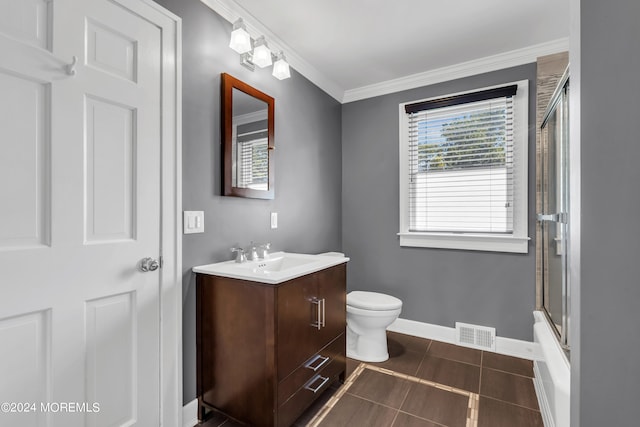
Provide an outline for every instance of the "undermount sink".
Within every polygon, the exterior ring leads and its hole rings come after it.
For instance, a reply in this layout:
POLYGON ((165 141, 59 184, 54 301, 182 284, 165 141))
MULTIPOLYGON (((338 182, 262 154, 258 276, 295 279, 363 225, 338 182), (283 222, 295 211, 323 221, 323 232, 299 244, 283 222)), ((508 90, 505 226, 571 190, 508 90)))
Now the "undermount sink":
POLYGON ((234 261, 228 261, 194 267, 193 272, 272 284, 277 284, 289 280, 349 261, 346 257, 338 255, 316 255, 280 252, 270 254, 267 259, 238 263, 234 261))

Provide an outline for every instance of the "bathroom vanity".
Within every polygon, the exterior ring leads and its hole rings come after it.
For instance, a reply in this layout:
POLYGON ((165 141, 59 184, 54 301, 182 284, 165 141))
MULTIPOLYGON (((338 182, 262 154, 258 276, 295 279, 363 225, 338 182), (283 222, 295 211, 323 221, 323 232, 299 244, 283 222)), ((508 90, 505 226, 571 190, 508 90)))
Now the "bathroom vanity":
POLYGON ((214 409, 251 426, 290 426, 321 393, 337 380, 344 381, 346 365, 345 350, 346 306, 346 257, 276 253, 266 260, 241 263, 227 262, 193 268, 197 275, 197 388, 200 419, 205 418, 208 411, 214 409))

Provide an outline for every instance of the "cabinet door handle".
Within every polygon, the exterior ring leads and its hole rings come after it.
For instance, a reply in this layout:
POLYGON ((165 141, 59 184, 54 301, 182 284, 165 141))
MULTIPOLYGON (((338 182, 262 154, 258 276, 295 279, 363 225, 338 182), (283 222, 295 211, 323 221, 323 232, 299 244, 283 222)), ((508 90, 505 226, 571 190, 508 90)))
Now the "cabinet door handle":
POLYGON ((305 389, 310 391, 314 393, 314 394, 318 392, 329 380, 331 378, 327 377, 322 377, 321 375, 317 375, 311 379, 304 387, 305 389), (318 379, 322 379, 322 381, 318 386, 314 388, 311 386, 314 382, 318 380, 318 379))
POLYGON ((317 371, 327 363, 330 359, 330 357, 324 357, 319 354, 315 356, 304 365, 304 367, 310 369, 315 372, 317 371), (314 365, 318 360, 322 360, 320 363, 314 366, 314 365))
POLYGON ((321 327, 325 327, 326 325, 325 321, 326 321, 325 311, 325 307, 326 301, 324 297, 322 300, 321 298, 322 308, 322 314, 321 327))
POLYGON ((320 300, 314 297, 309 301, 313 304, 316 305, 316 319, 315 321, 311 323, 311 326, 320 330, 323 325, 322 322, 322 300, 320 300))

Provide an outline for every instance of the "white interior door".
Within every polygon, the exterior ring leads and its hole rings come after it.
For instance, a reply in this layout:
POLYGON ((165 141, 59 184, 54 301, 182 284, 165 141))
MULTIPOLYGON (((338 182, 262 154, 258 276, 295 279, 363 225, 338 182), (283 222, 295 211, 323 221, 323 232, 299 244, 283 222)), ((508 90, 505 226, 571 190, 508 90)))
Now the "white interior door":
POLYGON ((142 258, 159 259, 161 240, 161 30, 149 20, 143 3, 133 0, 0 0, 0 213, 0 402, 10 402, 0 413, 0 426, 158 426, 160 417, 160 270, 140 272, 142 258))

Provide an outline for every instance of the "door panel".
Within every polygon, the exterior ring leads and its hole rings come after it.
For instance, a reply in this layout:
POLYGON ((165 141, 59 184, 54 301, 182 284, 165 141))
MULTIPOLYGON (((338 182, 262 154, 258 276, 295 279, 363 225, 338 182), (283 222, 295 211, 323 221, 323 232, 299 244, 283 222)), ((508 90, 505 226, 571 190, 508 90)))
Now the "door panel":
POLYGON ((568 329, 568 267, 567 250, 569 242, 568 235, 569 180, 568 159, 568 93, 569 89, 568 74, 564 75, 553 98, 541 129, 542 143, 542 204, 543 214, 538 217, 541 221, 542 241, 542 278, 543 292, 542 299, 543 307, 558 336, 563 347, 569 350, 568 329))
POLYGON ((313 324, 318 318, 317 304, 312 303, 317 299, 317 283, 315 273, 291 281, 277 288, 277 356, 278 380, 281 380, 309 358, 309 350, 315 348, 317 329, 313 324))
POLYGON ((0 32, 5 34, 24 43, 47 49, 49 45, 49 32, 50 22, 49 5, 50 1, 44 0, 0 0, 0 8, 3 12, 0 16, 0 32))
POLYGON ((133 82, 137 82, 137 72, 136 65, 138 57, 136 41, 122 34, 117 31, 91 19, 87 22, 86 38, 88 42, 87 47, 87 65, 104 72, 113 74, 133 82))
MULTIPOLYGON (((51 361, 50 310, 44 310, 39 312, 31 313, 0 320, 0 357, 2 361, 0 365, 0 374, 3 384, 13 384, 16 388, 10 389, 0 386, 0 402, 37 402, 46 401, 50 390, 51 361)), ((5 426, 21 425, 30 426, 44 426, 47 414, 37 411, 7 413, 3 411, 0 415, 0 425, 5 426)))
POLYGON ((320 331, 318 342, 320 347, 327 344, 337 336, 346 331, 346 291, 345 287, 346 279, 346 264, 342 264, 318 273, 319 297, 325 300, 324 309, 324 326, 320 331))
POLYGON ((86 330, 85 335, 87 354, 86 366, 87 402, 100 402, 101 410, 98 416, 88 415, 88 425, 102 426, 133 425, 137 414, 137 403, 136 394, 138 373, 136 364, 138 344, 136 326, 137 321, 136 298, 135 291, 98 299, 86 302, 86 330), (113 333, 114 328, 118 330, 118 334, 113 333))
MULTIPOLYGON (((562 308, 563 268, 564 260, 562 248, 563 241, 562 236, 562 224, 555 220, 543 222, 543 258, 544 262, 543 277, 546 284, 543 297, 544 305, 559 333, 562 329, 562 308)), ((560 179, 561 147, 558 132, 560 128, 560 110, 556 109, 551 113, 544 131, 545 150, 543 160, 543 211, 555 214, 561 212, 562 206, 559 199, 560 195, 559 187, 561 183, 560 179)))
POLYGON ((0 247, 6 250, 48 245, 47 227, 49 223, 47 200, 49 196, 48 179, 48 143, 47 126, 49 114, 48 85, 31 79, 29 75, 16 75, 0 69, 0 128, 5 137, 0 145, 0 200, 12 202, 0 204, 0 247))
POLYGON ((136 115, 132 108, 114 104, 106 101, 87 97, 85 114, 87 131, 85 164, 86 170, 86 197, 85 201, 86 219, 85 241, 93 243, 135 239, 134 226, 137 222, 134 208, 136 185, 134 177, 136 160, 136 115))
POLYGON ((0 48, 7 54, 0 57, 0 125, 2 129, 0 151, 0 262, 2 298, 0 304, 0 339, 16 345, 0 350, 0 369, 11 369, 0 385, 0 401, 75 402, 99 405, 99 411, 17 414, 14 425, 78 427, 82 426, 159 425, 160 397, 160 270, 144 273, 137 268, 140 259, 160 256, 161 41, 160 28, 144 18, 144 3, 134 0, 93 0, 19 1, 0 0, 0 48), (52 19, 43 27, 34 30, 30 22, 38 22, 43 9, 52 19), (50 41, 33 42, 51 33, 50 53, 34 46, 47 46, 50 41), (16 33, 15 22, 28 23, 23 34, 16 33), (66 67, 74 56, 78 58, 74 74, 66 67), (18 360, 31 369, 12 369, 18 360))

